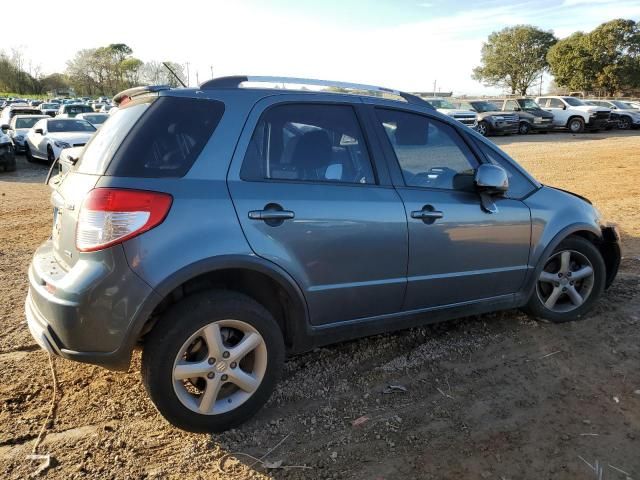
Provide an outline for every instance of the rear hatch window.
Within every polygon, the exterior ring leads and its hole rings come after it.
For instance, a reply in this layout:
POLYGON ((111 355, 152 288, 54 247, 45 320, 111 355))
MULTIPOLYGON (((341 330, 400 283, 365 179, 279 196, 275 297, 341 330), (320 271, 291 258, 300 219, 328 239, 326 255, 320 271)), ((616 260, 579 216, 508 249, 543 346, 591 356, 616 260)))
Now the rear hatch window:
POLYGON ((132 101, 112 115, 87 145, 77 164, 77 173, 119 176, 156 178, 161 177, 183 177, 191 167, 215 130, 224 112, 224 104, 218 101, 212 100, 165 96, 150 96, 132 101))

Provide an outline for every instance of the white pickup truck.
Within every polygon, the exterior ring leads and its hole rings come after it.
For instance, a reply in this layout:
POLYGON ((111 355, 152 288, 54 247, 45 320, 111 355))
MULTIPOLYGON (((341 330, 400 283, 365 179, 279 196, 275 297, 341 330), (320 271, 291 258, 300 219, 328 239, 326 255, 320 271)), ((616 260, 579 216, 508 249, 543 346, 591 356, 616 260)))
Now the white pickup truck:
POLYGON ((555 127, 564 127, 573 133, 580 133, 586 130, 595 131, 605 128, 608 122, 611 113, 610 109, 588 105, 579 99, 571 96, 545 96, 536 98, 536 102, 543 109, 553 113, 554 118, 553 123, 555 127))

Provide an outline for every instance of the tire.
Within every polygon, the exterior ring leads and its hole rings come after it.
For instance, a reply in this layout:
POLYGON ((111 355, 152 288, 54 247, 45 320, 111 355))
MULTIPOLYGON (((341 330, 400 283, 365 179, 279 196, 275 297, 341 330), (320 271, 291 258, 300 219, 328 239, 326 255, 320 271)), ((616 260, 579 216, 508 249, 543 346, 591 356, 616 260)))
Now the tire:
POLYGON ((49 144, 47 147, 47 159, 49 163, 53 163, 55 160, 55 155, 51 146, 49 144))
POLYGON ((618 128, 622 130, 627 130, 631 128, 632 123, 630 117, 626 116, 621 116, 618 123, 618 128))
POLYGON ((544 259, 543 267, 536 270, 537 279, 535 288, 525 310, 536 317, 546 319, 552 322, 559 323, 581 319, 590 309, 603 292, 606 278, 606 267, 601 254, 594 244, 582 237, 572 236, 562 241, 549 257, 544 259), (590 267, 592 272, 591 276, 583 276, 578 279, 578 275, 585 275, 585 267, 590 267), (577 292, 582 303, 577 303, 571 291, 577 292), (567 268, 563 269, 564 258, 569 253, 567 268))
POLYGON ((580 133, 584 132, 585 127, 585 123, 583 119, 579 117, 574 117, 568 120, 567 127, 571 133, 580 133))
POLYGON ((165 312, 146 339, 142 359, 142 379, 149 396, 160 413, 174 426, 192 432, 221 432, 240 425, 254 415, 269 398, 280 377, 285 354, 284 340, 280 328, 270 313, 261 305, 249 297, 239 293, 222 291, 206 291, 185 298, 165 312), (234 362, 234 348, 251 338, 260 344, 234 362), (251 369, 252 391, 241 389, 234 382, 235 375, 247 374, 247 368, 251 369), (198 370, 185 370, 194 376, 183 379, 177 364, 179 360, 191 368, 197 366, 198 370), (221 385, 214 395, 209 407, 203 406, 208 389, 221 385), (245 332, 241 339, 237 340, 237 331, 245 332), (204 338, 218 339, 222 344, 204 338), (238 406, 228 407, 233 400, 238 406), (208 413, 196 411, 201 407, 208 413))
POLYGON ((488 125, 486 121, 479 121, 477 125, 476 129, 478 133, 485 137, 488 136, 489 129, 488 125))
POLYGON ((519 126, 518 133, 522 135, 526 135, 526 134, 530 133, 530 127, 528 123, 526 122, 520 122, 519 126))
POLYGON ((28 144, 25 144, 25 156, 28 162, 30 163, 34 163, 35 159, 32 154, 30 148, 28 144))

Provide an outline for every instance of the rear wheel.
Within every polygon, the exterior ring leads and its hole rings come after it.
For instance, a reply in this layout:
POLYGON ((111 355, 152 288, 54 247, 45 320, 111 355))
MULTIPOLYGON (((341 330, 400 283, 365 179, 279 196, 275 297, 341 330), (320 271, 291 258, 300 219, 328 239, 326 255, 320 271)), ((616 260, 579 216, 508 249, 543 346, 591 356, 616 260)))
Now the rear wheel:
POLYGON ((257 412, 269 398, 279 378, 284 358, 285 349, 280 327, 264 307, 245 295, 227 292, 204 292, 186 298, 168 310, 146 339, 142 362, 142 375, 144 384, 155 406, 168 421, 179 428, 195 432, 219 432, 238 426, 257 412))
POLYGON ((587 312, 602 293, 605 281, 606 269, 602 256, 596 247, 586 239, 579 237, 571 237, 564 240, 545 261, 543 268, 540 272, 536 283, 536 287, 527 305, 527 310, 534 315, 555 322, 564 322, 578 319, 587 312))
POLYGON ((585 128, 585 124, 583 119, 579 117, 575 117, 571 119, 570 119, 567 125, 568 129, 573 133, 581 133, 583 132, 585 128))

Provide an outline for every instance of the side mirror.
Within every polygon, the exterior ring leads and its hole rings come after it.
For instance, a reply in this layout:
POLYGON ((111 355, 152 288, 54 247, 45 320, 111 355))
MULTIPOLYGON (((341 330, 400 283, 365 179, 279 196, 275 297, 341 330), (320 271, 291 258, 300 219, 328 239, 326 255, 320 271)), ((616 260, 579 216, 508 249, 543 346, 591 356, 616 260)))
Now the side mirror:
POLYGON ((500 166, 489 164, 481 164, 476 171, 474 180, 475 186, 478 192, 490 195, 497 195, 504 194, 508 189, 509 185, 507 172, 500 166))
POLYGON ((567 108, 567 106, 566 105, 562 105, 561 109, 564 110, 568 109, 567 108))
POLYGON ((34 130, 34 133, 37 134, 43 135, 43 130, 42 128, 38 128, 34 130))

